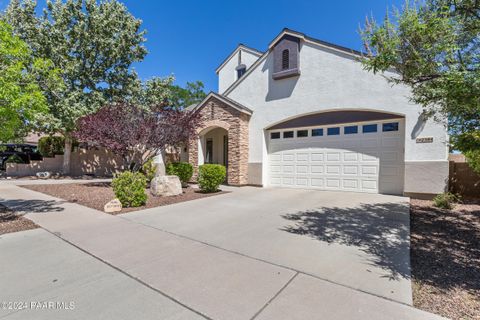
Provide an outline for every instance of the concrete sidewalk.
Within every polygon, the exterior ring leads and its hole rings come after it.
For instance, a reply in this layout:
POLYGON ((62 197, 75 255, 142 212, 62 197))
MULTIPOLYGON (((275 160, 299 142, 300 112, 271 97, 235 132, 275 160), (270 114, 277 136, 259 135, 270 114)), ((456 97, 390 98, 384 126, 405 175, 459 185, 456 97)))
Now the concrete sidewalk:
MULTIPOLYGON (((119 270, 147 288, 162 294, 179 308, 188 308, 208 319, 356 319, 364 317, 371 319, 441 319, 436 316, 405 305, 330 283, 295 271, 193 240, 181 237, 116 216, 109 215, 78 205, 64 202, 54 198, 9 184, 0 184, 0 202, 18 211, 26 213, 26 217, 34 221, 45 229, 101 261, 119 270)), ((6 264, 2 255, 0 262, 3 271, 22 267, 21 262, 6 264)), ((12 282, 1 280, 0 287, 11 286, 12 282)), ((15 274, 17 282, 24 282, 22 278, 15 274)), ((127 319, 133 317, 121 316, 116 319, 127 319)), ((62 293, 58 292, 56 296, 61 297, 62 293)), ((29 295, 35 290, 28 290, 29 295)), ((139 316, 135 318, 149 318, 139 316)))

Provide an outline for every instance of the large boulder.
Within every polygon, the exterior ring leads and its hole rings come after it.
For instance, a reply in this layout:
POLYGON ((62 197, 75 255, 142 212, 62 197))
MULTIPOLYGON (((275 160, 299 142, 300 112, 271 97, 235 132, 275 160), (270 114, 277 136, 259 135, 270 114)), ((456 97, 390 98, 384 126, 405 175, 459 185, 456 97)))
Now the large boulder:
POLYGON ((173 196, 177 195, 182 194, 182 186, 180 181, 178 177, 174 176, 158 175, 151 181, 150 186, 150 190, 153 196, 173 196))

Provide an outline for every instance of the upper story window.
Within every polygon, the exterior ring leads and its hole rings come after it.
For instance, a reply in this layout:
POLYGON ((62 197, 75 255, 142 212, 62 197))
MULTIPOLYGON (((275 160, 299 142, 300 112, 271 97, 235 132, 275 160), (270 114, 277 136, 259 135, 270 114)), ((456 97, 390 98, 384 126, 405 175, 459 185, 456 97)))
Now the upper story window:
POLYGON ((246 67, 244 66, 239 67, 241 68, 237 68, 237 79, 241 78, 246 72, 246 67))
POLYGON ((290 53, 288 49, 286 49, 282 51, 282 70, 286 70, 290 68, 289 63, 290 53))

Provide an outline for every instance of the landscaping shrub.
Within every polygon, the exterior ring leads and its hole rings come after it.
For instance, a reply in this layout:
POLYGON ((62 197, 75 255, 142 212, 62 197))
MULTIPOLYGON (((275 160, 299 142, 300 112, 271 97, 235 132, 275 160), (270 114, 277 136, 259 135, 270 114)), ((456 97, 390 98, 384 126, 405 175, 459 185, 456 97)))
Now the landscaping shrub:
POLYGON ((141 172, 142 172, 145 176, 147 183, 150 183, 153 179, 155 177, 156 171, 156 166, 153 160, 153 158, 149 160, 142 166, 141 172))
POLYGON ((449 192, 445 193, 439 194, 433 199, 434 206, 439 208, 446 209, 452 209, 454 203, 458 202, 460 200, 459 196, 449 192))
POLYGON ((199 167, 199 177, 198 181, 200 189, 205 192, 216 192, 220 184, 225 181, 226 174, 226 170, 225 166, 220 165, 216 164, 204 164, 199 167))
POLYGON ((147 195, 145 191, 147 184, 146 178, 142 173, 138 172, 133 172, 127 171, 117 175, 113 180, 112 183, 113 190, 116 196, 121 202, 123 207, 137 207, 141 206, 145 204, 147 200, 147 195))
POLYGON ((47 136, 39 139, 38 144, 38 149, 40 154, 44 157, 53 157, 56 155, 63 155, 64 153, 65 138, 61 136, 47 136))
POLYGON ((167 175, 174 175, 178 176, 183 186, 185 187, 190 180, 193 174, 193 167, 190 163, 184 162, 178 162, 174 163, 169 163, 166 167, 166 171, 167 175))
POLYGON ((10 163, 24 164, 25 162, 19 155, 15 154, 9 156, 7 160, 6 159, 5 164, 10 163))

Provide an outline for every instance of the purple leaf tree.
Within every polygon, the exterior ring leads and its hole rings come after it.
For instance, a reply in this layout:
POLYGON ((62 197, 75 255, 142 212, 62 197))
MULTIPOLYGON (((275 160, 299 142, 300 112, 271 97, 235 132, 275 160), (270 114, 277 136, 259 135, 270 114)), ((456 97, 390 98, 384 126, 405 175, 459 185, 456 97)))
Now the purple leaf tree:
POLYGON ((118 103, 104 106, 97 113, 85 116, 79 119, 77 123, 77 130, 74 135, 79 141, 84 142, 92 146, 102 147, 122 156, 127 167, 134 171, 138 171, 145 162, 164 151, 167 146, 178 146, 187 142, 190 136, 194 136, 196 128, 200 125, 201 120, 198 113, 190 111, 166 110, 159 108, 155 112, 125 103, 118 103))

